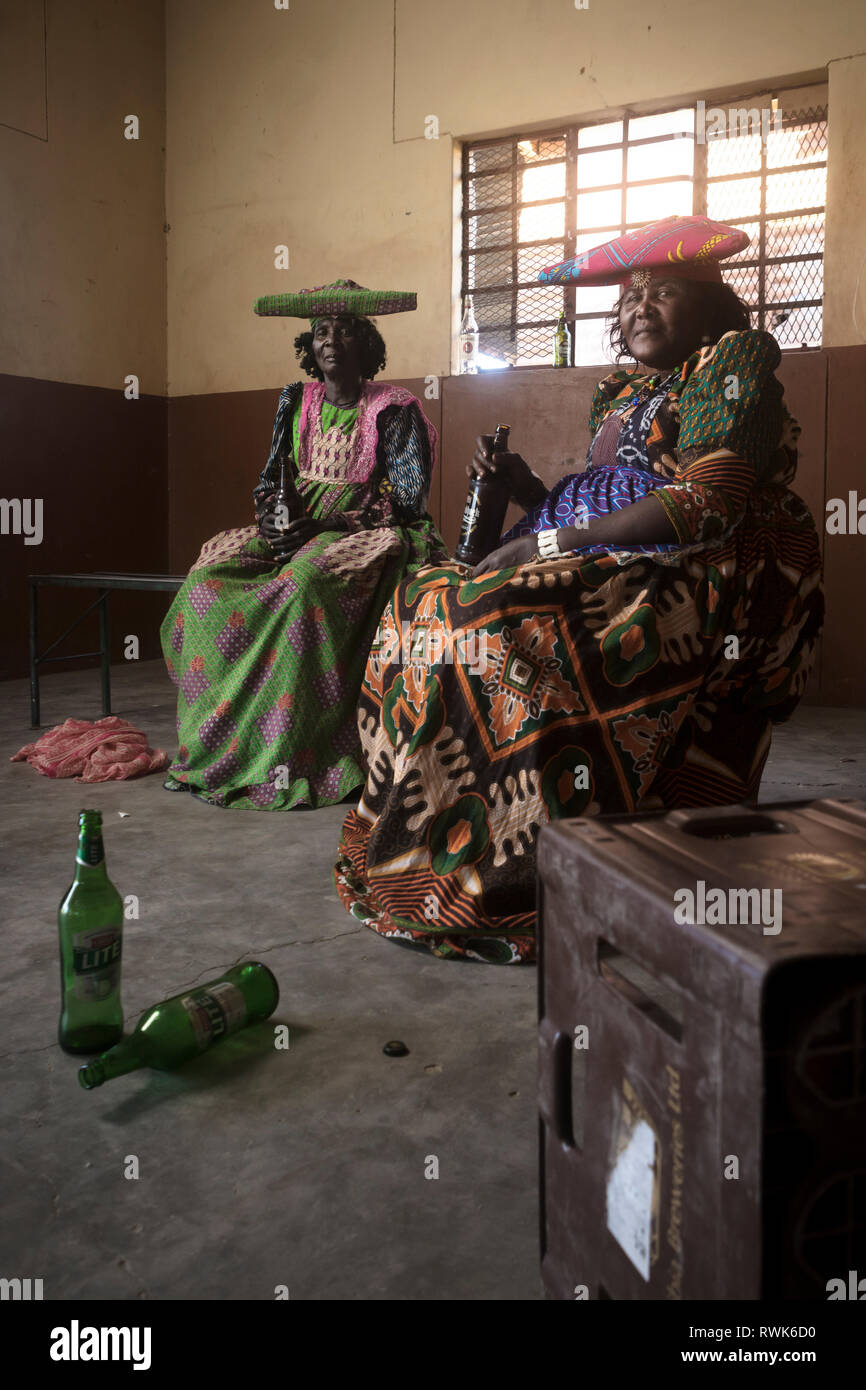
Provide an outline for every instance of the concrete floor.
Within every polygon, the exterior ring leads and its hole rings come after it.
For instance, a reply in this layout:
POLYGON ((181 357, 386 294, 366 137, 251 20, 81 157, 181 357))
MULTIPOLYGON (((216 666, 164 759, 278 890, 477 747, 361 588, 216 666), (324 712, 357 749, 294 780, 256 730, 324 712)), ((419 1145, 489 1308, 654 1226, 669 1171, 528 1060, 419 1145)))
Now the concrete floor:
MULTIPOLYGON (((161 790, 161 777, 89 787, 49 780, 5 759, 31 738, 25 681, 0 686, 4 927, 9 952, 2 980, 2 1123, 4 1135, 0 1275, 43 1279, 46 1299, 274 1299, 275 1285, 287 1285, 291 1299, 539 1299, 536 1199, 535 970, 448 963, 397 948, 350 920, 334 895, 330 873, 344 807, 285 814, 225 812, 161 790), (85 805, 102 808, 109 874, 120 891, 140 898, 140 919, 125 924, 123 998, 129 1027, 145 1006, 250 958, 264 959, 280 981, 282 998, 274 1019, 290 1027, 291 1049, 274 1051, 272 1025, 260 1024, 179 1073, 135 1073, 87 1094, 76 1084, 76 1065, 55 1043, 58 1008, 56 907, 72 876, 78 810, 85 805), (409 1057, 387 1058, 381 1048, 392 1037, 406 1041, 409 1057), (428 1155, 439 1158, 439 1180, 424 1179, 428 1155), (139 1179, 123 1177, 128 1155, 139 1159, 139 1179)), ((862 712, 811 707, 777 732, 761 800, 866 794, 866 721, 862 712)), ((158 662, 114 670, 114 712, 144 728, 153 744, 174 752, 174 691, 158 662)), ((67 717, 100 717, 97 672, 50 675, 43 683, 43 730, 67 717)))

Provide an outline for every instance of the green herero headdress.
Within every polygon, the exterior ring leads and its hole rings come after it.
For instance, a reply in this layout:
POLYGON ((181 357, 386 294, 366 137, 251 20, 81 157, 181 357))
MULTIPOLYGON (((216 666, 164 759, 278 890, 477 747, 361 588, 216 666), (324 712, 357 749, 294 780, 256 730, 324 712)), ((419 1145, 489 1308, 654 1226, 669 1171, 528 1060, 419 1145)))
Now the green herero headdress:
POLYGON ((370 290, 349 279, 339 279, 329 284, 292 293, 265 296, 255 300, 254 313, 263 316, 287 316, 314 319, 318 317, 348 314, 360 317, 383 315, 415 310, 417 306, 417 293, 410 292, 370 290))

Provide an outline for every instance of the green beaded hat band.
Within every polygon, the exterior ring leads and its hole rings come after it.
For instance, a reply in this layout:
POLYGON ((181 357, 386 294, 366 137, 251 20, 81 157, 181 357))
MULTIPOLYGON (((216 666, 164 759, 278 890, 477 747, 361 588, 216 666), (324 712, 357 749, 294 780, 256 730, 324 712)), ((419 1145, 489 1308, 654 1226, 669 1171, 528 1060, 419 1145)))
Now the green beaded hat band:
POLYGON ((261 316, 286 316, 313 319, 318 317, 348 314, 358 317, 393 314, 417 309, 417 296, 416 292, 382 291, 371 290, 347 279, 339 279, 329 284, 292 293, 263 296, 255 301, 254 312, 261 316))

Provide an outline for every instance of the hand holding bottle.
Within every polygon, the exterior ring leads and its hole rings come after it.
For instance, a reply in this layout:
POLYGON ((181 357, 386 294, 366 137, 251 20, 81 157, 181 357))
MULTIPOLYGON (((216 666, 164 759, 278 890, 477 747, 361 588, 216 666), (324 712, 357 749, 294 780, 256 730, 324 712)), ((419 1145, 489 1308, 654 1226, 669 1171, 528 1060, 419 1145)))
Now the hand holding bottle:
POLYGON ((260 533, 267 542, 275 559, 284 563, 292 558, 299 549, 324 531, 343 531, 347 529, 339 514, 325 519, 316 519, 307 515, 303 516, 283 527, 279 526, 279 515, 272 511, 262 513, 259 524, 260 533))
POLYGON ((257 517, 259 532, 267 542, 275 558, 282 560, 288 559, 301 545, 325 528, 307 516, 303 500, 296 486, 291 456, 284 453, 279 458, 279 480, 276 492, 261 499, 257 509, 257 517), (305 526, 297 526, 298 522, 304 522, 305 526))
POLYGON ((507 488, 509 497, 527 511, 546 497, 548 489, 520 454, 512 452, 492 452, 493 436, 484 435, 477 438, 475 454, 467 471, 468 476, 490 477, 503 481, 507 488))

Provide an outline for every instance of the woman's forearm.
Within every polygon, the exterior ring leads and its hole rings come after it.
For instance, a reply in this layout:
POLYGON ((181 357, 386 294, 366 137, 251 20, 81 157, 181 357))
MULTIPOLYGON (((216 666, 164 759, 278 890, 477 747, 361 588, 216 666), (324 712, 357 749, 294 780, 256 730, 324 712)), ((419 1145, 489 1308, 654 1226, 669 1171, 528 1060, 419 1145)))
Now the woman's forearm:
POLYGON ((659 500, 651 494, 606 516, 591 519, 585 527, 566 527, 559 530, 557 539, 563 552, 597 544, 608 544, 614 547, 634 545, 675 544, 679 539, 673 525, 659 500))
POLYGON ((516 499, 519 505, 527 512, 540 505, 548 497, 548 489, 540 477, 533 471, 525 486, 521 491, 520 497, 516 499))

